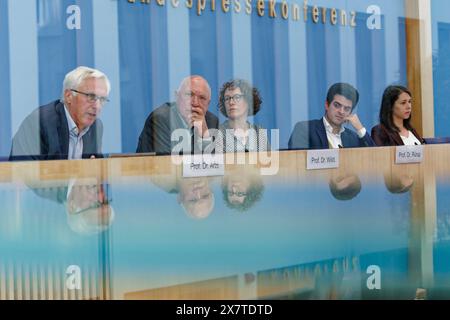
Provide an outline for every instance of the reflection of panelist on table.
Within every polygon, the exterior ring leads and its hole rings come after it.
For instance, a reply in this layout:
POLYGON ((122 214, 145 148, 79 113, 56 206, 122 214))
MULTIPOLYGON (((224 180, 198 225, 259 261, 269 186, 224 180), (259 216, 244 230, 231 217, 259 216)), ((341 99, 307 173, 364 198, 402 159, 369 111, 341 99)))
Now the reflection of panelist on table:
POLYGON ((115 212, 111 204, 111 200, 109 188, 107 184, 92 183, 80 180, 70 180, 66 185, 57 187, 43 188, 29 186, 33 192, 39 196, 59 203, 64 204, 67 217, 67 222, 71 230, 79 234, 83 234, 88 235, 100 233, 110 228, 114 220, 115 212))
POLYGON ((205 219, 212 213, 215 203, 215 198, 210 186, 211 178, 203 177, 183 178, 181 175, 174 172, 173 174, 157 176, 153 176, 150 178, 153 184, 169 193, 177 194, 177 201, 183 209, 188 217, 196 219, 205 219))
POLYGON ((359 194, 361 190, 361 182, 358 176, 352 173, 339 172, 336 174, 332 174, 332 175, 329 181, 329 185, 330 191, 334 198, 338 200, 351 200, 359 194))
MULTIPOLYGON (((419 189, 421 180, 419 174, 441 169, 440 175, 448 175, 448 163, 444 162, 434 167, 436 156, 446 155, 450 150, 448 145, 423 147, 427 155, 423 162, 399 166, 392 163, 394 148, 365 148, 353 150, 341 149, 341 168, 324 171, 306 170, 304 159, 305 151, 280 151, 280 169, 278 175, 262 178, 259 165, 226 165, 221 185, 225 203, 223 212, 253 212, 232 217, 222 214, 200 221, 193 221, 183 215, 198 218, 209 217, 214 207, 214 197, 211 191, 211 182, 218 178, 181 178, 182 166, 173 164, 170 157, 154 157, 111 159, 92 161, 66 161, 22 163, 5 163, 4 168, 23 172, 21 176, 27 176, 27 185, 32 185, 64 205, 67 210, 67 219, 80 218, 82 222, 70 222, 70 228, 84 234, 91 234, 107 228, 108 224, 115 223, 114 237, 98 243, 100 249, 106 248, 108 255, 104 262, 106 283, 114 284, 113 298, 122 298, 129 292, 139 293, 146 289, 153 299, 163 297, 168 291, 177 294, 189 284, 185 297, 209 297, 212 288, 220 288, 222 296, 227 298, 236 293, 250 298, 285 297, 298 290, 298 297, 303 297, 304 288, 308 289, 307 298, 358 298, 363 291, 358 276, 365 282, 367 266, 387 262, 393 264, 395 275, 386 267, 386 277, 394 289, 401 288, 403 282, 392 277, 414 272, 427 261, 414 246, 407 247, 410 242, 428 244, 422 232, 417 232, 412 228, 421 221, 413 221, 412 210, 421 216, 424 192, 417 192, 401 196, 389 194, 385 189, 382 177, 383 172, 412 175, 419 189), (111 205, 107 187, 100 184, 99 172, 121 190, 120 206, 128 210, 127 215, 118 220, 106 208, 111 205), (337 201, 327 194, 330 183, 343 192, 350 201, 337 201), (255 273, 256 281, 244 288, 238 284, 246 272, 255 273), (342 272, 353 257, 353 252, 357 252, 361 263, 357 268, 342 272), (227 279, 230 275, 234 276, 230 288, 235 291, 224 291, 223 281, 217 286, 216 279, 227 279), (284 270, 291 266, 298 266, 298 272, 282 273, 273 270, 284 270), (409 263, 409 251, 420 258, 409 263), (78 180, 69 181, 67 176, 80 176, 78 180), (367 190, 363 194, 358 176, 367 190), (159 188, 148 185, 150 178, 159 188), (138 248, 135 254, 130 254, 130 248, 138 248), (166 192, 176 194, 170 200, 166 192), (142 186, 142 178, 146 179, 147 185, 142 186), (414 207, 410 205, 412 201, 420 204, 414 207), (196 258, 182 260, 186 255, 196 258), (235 235, 231 241, 228 234, 235 235), (335 267, 334 259, 340 266, 335 267), (180 262, 174 267, 173 261, 180 262), (309 276, 304 270, 310 270, 309 276)), ((80 241, 98 239, 78 236, 68 233, 67 243, 84 248, 80 241)), ((15 190, 20 189, 21 181, 16 185, 12 176, 13 192, 3 193, 14 202, 15 190)), ((97 263, 96 251, 101 255, 105 251, 94 248, 94 258, 97 263)), ((56 256, 58 251, 49 246, 49 252, 56 256)), ((64 224, 57 229, 64 233, 67 228, 64 224)), ((423 219, 429 219, 431 212, 427 210, 423 219)), ((23 239, 25 245, 35 246, 25 242, 34 237, 23 239)), ((446 236, 445 231, 440 228, 442 237, 446 236)), ((111 235, 105 231, 102 236, 111 235)))
POLYGON ((405 170, 401 170, 393 170, 384 174, 384 180, 386 188, 392 193, 396 194, 408 192, 414 184, 414 179, 412 175, 405 170))
POLYGON ((79 183, 76 180, 73 185, 69 185, 69 190, 66 203, 68 224, 73 231, 82 234, 95 234, 107 230, 113 224, 115 213, 113 208, 111 205, 112 198, 111 200, 109 193, 109 186, 106 184, 95 184, 91 185, 79 183))
POLYGON ((222 185, 223 198, 227 206, 232 209, 243 212, 248 210, 256 204, 262 198, 264 190, 263 182, 258 169, 251 170, 254 168, 252 167, 246 168, 242 167, 238 167, 236 171, 228 172, 226 174, 223 178, 222 185))

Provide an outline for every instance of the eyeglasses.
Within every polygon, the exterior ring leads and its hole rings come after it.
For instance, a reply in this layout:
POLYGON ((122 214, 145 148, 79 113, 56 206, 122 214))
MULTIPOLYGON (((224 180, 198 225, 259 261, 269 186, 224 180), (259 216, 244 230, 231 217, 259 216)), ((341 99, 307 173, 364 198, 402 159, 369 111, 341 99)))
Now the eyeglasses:
POLYGON ((338 102, 337 101, 333 101, 333 105, 336 109, 341 110, 343 107, 344 112, 346 113, 350 113, 352 111, 352 107, 350 106, 344 106, 338 102))
POLYGON ((112 199, 108 199, 104 201, 95 201, 91 206, 84 208, 77 208, 77 210, 75 210, 74 214, 81 214, 90 210, 94 209, 98 209, 105 205, 110 205, 112 201, 112 199))
POLYGON ((207 193, 199 195, 195 195, 185 198, 185 200, 186 202, 195 203, 202 200, 206 200, 212 197, 212 194, 209 192, 207 192, 207 193))
POLYGON ((246 197, 247 195, 247 193, 245 192, 235 192, 228 190, 228 196, 246 197))
POLYGON ((208 100, 206 96, 202 95, 195 94, 194 92, 190 91, 186 92, 185 91, 184 96, 187 98, 193 99, 195 97, 201 101, 202 103, 208 100))
POLYGON ((235 103, 239 103, 244 95, 242 94, 236 94, 232 96, 225 96, 224 99, 225 103, 230 103, 232 99, 235 103))
POLYGON ((81 195, 85 196, 85 192, 88 192, 90 194, 96 194, 101 200, 98 199, 94 201, 92 201, 90 205, 86 207, 76 207, 71 211, 75 214, 79 214, 94 209, 99 209, 106 205, 107 207, 112 203, 112 199, 110 195, 109 186, 108 184, 95 184, 91 185, 75 186, 70 192, 69 198, 76 195, 80 196, 81 195))
POLYGON ((88 101, 92 103, 96 103, 98 101, 103 105, 108 102, 111 101, 106 97, 98 96, 92 93, 87 93, 83 92, 73 89, 71 89, 71 91, 86 96, 88 101))

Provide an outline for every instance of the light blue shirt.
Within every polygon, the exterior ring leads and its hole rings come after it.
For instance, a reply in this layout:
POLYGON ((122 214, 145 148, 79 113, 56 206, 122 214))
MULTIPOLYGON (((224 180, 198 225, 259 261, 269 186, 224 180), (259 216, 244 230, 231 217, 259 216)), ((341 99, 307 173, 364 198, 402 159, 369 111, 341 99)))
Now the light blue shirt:
POLYGON ((72 118, 66 106, 64 105, 65 112, 68 124, 69 136, 69 143, 68 158, 69 160, 76 159, 81 159, 83 152, 83 142, 82 137, 86 134, 90 127, 86 128, 79 133, 79 129, 72 118))

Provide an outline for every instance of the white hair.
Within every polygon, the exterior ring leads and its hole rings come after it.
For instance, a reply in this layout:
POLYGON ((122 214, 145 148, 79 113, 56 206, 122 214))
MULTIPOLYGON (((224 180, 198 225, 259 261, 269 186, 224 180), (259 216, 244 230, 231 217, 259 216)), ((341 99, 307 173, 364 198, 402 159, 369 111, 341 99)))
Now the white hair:
POLYGON ((65 78, 63 82, 63 88, 60 101, 63 103, 65 103, 64 95, 66 90, 77 89, 85 79, 92 78, 98 79, 102 79, 105 81, 107 89, 107 95, 109 95, 111 87, 110 82, 107 76, 102 72, 98 70, 94 69, 88 67, 80 66, 66 74, 65 78))
POLYGON ((180 84, 177 91, 177 94, 181 91, 184 86, 186 86, 190 87, 190 83, 192 79, 197 78, 202 79, 205 83, 207 87, 210 99, 211 97, 211 89, 209 84, 202 76, 196 75, 192 75, 183 79, 180 84))
POLYGON ((193 210, 197 208, 188 207, 184 201, 181 201, 181 200, 180 196, 178 199, 179 203, 188 217, 195 219, 204 219, 208 217, 211 213, 214 208, 215 204, 215 198, 213 193, 211 193, 211 200, 206 207, 202 208, 202 210, 193 210))

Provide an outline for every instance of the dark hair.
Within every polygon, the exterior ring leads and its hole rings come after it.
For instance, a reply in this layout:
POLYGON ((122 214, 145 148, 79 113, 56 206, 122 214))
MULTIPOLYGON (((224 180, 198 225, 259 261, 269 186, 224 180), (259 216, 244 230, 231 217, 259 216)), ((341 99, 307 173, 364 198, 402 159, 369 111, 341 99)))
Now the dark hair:
MULTIPOLYGON (((405 87, 398 85, 392 85, 387 87, 384 91, 381 104, 379 117, 380 123, 390 131, 397 132, 399 131, 399 128, 394 124, 393 119, 393 110, 395 103, 399 97, 403 93, 407 93, 411 98, 413 94, 405 87)), ((409 118, 403 121, 405 129, 412 130, 412 128, 410 123, 411 115, 409 118)))
POLYGON ((225 99, 224 95, 226 90, 232 90, 238 88, 240 89, 249 107, 248 116, 254 115, 259 112, 262 101, 258 90, 250 85, 247 81, 240 79, 236 79, 225 83, 222 87, 220 91, 219 98, 219 102, 218 106, 220 111, 224 116, 228 117, 226 113, 225 103, 225 99))
POLYGON ((410 190, 414 183, 414 182, 413 178, 406 175, 400 175, 393 173, 389 174, 387 172, 384 176, 384 179, 385 185, 389 192, 396 194, 404 193, 410 190))
POLYGON ((330 179, 329 184, 330 191, 334 198, 338 200, 350 200, 357 196, 361 190, 361 182, 358 176, 354 174, 350 174, 342 178, 350 178, 353 180, 349 184, 344 187, 338 186, 338 181, 343 179, 330 179))
POLYGON ((226 175, 222 183, 222 189, 223 197, 224 201, 228 208, 236 210, 242 212, 249 210, 252 206, 262 198, 264 190, 264 186, 261 177, 257 176, 247 177, 241 177, 250 181, 250 185, 247 190, 247 194, 243 202, 244 203, 233 203, 228 200, 228 188, 227 186, 228 182, 228 178, 226 175))
POLYGON ((327 95, 327 103, 330 104, 333 100, 336 94, 337 95, 341 95, 348 99, 352 101, 352 112, 359 100, 359 94, 357 90, 351 85, 347 83, 334 83, 329 89, 327 95))

